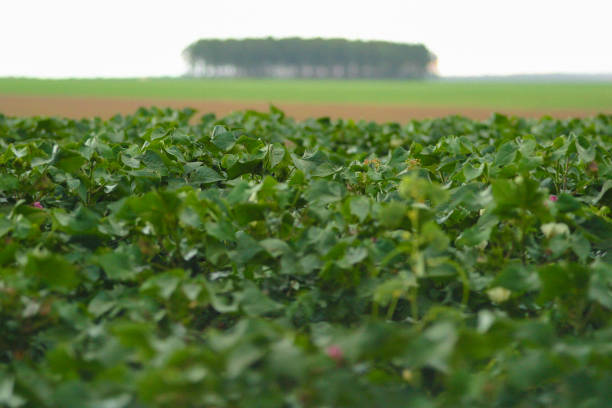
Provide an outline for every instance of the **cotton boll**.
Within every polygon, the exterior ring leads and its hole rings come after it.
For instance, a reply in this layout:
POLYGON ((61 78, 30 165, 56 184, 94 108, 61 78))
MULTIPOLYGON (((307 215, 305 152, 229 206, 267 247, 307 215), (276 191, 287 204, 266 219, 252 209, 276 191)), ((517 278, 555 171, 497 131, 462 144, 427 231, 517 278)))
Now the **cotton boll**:
POLYGON ((496 303, 502 303, 506 301, 510 298, 512 292, 509 290, 505 288, 501 287, 495 287, 490 289, 486 292, 491 301, 492 301, 496 303))
POLYGON ((569 235, 569 228, 566 224, 562 223, 546 223, 541 226, 541 231, 548 239, 557 235, 569 235))

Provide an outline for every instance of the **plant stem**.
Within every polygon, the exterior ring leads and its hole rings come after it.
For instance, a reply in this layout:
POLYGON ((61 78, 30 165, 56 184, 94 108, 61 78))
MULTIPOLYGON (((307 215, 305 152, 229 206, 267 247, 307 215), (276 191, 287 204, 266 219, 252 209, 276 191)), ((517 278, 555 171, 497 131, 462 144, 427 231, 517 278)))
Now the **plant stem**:
POLYGON ((563 192, 566 192, 567 190, 567 173, 569 169, 569 157, 570 156, 566 157, 566 162, 563 175, 563 192))
POLYGON ((411 312, 412 316, 412 317, 415 322, 419 320, 418 296, 418 286, 414 286, 410 291, 411 312))
POLYGON ((387 311, 386 319, 388 320, 392 320, 393 315, 397 306, 400 296, 394 296, 390 306, 388 310, 387 311))
POLYGON ((89 174, 89 182, 87 196, 87 201, 86 206, 89 207, 91 203, 93 192, 92 194, 93 186, 93 170, 95 159, 92 158, 90 161, 89 174))

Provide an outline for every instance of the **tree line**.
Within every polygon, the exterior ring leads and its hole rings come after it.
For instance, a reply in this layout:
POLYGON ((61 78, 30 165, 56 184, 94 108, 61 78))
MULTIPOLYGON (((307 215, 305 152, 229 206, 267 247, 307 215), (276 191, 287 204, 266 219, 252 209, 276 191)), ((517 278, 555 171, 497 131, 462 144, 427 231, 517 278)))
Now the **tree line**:
POLYGON ((188 46, 183 53, 190 66, 188 75, 199 77, 261 77, 284 78, 422 78, 435 74, 434 69, 436 58, 423 44, 410 44, 379 41, 354 41, 343 39, 326 39, 318 38, 310 39, 292 38, 276 39, 268 37, 255 39, 201 39, 188 46))

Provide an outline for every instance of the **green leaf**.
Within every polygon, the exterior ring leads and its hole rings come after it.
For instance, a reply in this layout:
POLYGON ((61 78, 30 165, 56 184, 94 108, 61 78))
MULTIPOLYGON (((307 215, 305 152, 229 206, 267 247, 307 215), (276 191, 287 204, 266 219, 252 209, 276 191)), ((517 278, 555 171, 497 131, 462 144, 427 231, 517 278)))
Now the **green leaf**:
POLYGON ((499 222, 498 218, 489 214, 486 214, 482 217, 480 217, 476 225, 465 230, 466 231, 461 232, 456 241, 458 245, 463 245, 471 247, 478 245, 490 239, 492 231, 499 222))
POLYGON ((0 238, 4 236, 13 229, 13 227, 12 222, 7 218, 4 217, 0 218, 0 238))
POLYGON ((272 169, 276 167, 280 163, 281 163, 285 156, 286 152, 285 148, 278 144, 269 145, 266 155, 266 159, 268 163, 268 168, 272 169))
POLYGON ((179 269, 168 271, 151 277, 142 283, 140 287, 141 292, 146 293, 151 293, 159 296, 163 299, 169 299, 176 290, 179 284, 184 277, 184 271, 179 269))
POLYGON ((580 201, 568 194, 564 193, 558 196, 558 199, 555 204, 559 211, 563 213, 566 212, 572 212, 577 210, 581 208, 582 204, 580 201))
POLYGON ((351 214, 355 215, 361 223, 365 220, 369 214, 370 210, 370 200, 366 197, 362 196, 350 197, 350 208, 351 214))
POLYGON ((588 270, 583 265, 562 263, 560 264, 551 264, 540 268, 538 272, 541 283, 541 288, 540 295, 538 299, 541 302, 549 301, 559 297, 570 296, 576 298, 584 295, 583 291, 586 289, 589 276, 588 270))
POLYGON ((347 189, 341 184, 337 182, 325 180, 316 180, 309 184, 310 186, 304 193, 305 198, 311 203, 328 204, 334 202, 341 201, 347 189))
POLYGON ((68 214, 60 210, 54 210, 52 214, 60 229, 69 233, 76 234, 97 234, 100 217, 96 212, 84 207, 79 207, 73 212, 68 214))
POLYGON ((344 255, 336 264, 342 268, 348 269, 365 259, 368 255, 367 249, 363 247, 349 247, 346 251, 344 255))
POLYGON ((398 277, 385 280, 385 281, 377 286, 373 295, 373 301, 384 307, 386 307, 393 299, 404 295, 407 289, 412 286, 416 286, 416 281, 414 278, 412 284, 407 278, 398 277))
POLYGON ((191 183, 196 185, 213 183, 219 181, 226 180, 221 176, 214 170, 206 166, 202 165, 196 169, 191 173, 190 178, 191 183))
POLYGON ((78 172, 82 166, 87 162, 80 154, 73 152, 66 151, 62 151, 58 156, 60 157, 55 164, 55 166, 67 172, 72 173, 78 172))
POLYGON ((326 177, 339 172, 341 168, 333 165, 323 153, 319 151, 310 154, 306 154, 301 158, 291 153, 291 157, 296 167, 307 175, 314 177, 326 177))
POLYGON ((270 255, 274 257, 278 257, 286 253, 292 252, 287 243, 281 240, 274 238, 269 238, 258 242, 270 255))
POLYGON ((540 283, 536 272, 519 263, 511 263, 505 267, 502 271, 493 281, 490 285, 490 287, 502 287, 518 293, 533 291, 539 289, 540 283))
POLYGON ((57 254, 53 254, 46 251, 35 250, 27 254, 27 260, 24 269, 25 276, 30 276, 36 279, 44 285, 54 290, 62 292, 69 292, 75 289, 80 284, 80 279, 76 268, 63 257, 57 254))
POLYGON ((241 293, 239 297, 240 299, 240 306, 248 316, 260 316, 267 315, 271 313, 277 312, 283 309, 283 305, 272 300, 262 292, 253 284, 247 281, 246 283, 246 287, 241 293))
POLYGON ((102 267, 109 279, 116 280, 132 280, 141 272, 142 268, 140 265, 141 259, 141 254, 138 248, 134 246, 127 246, 123 245, 110 252, 106 253, 97 257, 98 264, 102 267))
POLYGON ((571 247, 574 252, 578 257, 581 262, 585 262, 589 256, 591 251, 591 246, 589 241, 584 235, 580 234, 572 234, 571 239, 571 247))
POLYGON ((470 181, 478 177, 482 174, 484 168, 484 164, 481 163, 479 167, 474 167, 470 164, 468 163, 463 166, 463 174, 465 178, 466 182, 470 181))
MULTIPOLYGON (((576 143, 576 147, 578 154, 579 159, 584 163, 589 163, 595 160, 596 156, 596 152, 594 148, 590 147, 584 148, 578 140, 576 143)), ((586 142, 586 139, 582 137, 579 138, 586 142)))
POLYGON ((152 150, 147 150, 143 155, 139 157, 143 164, 150 170, 162 175, 167 175, 168 169, 163 160, 161 156, 156 152, 152 150))
POLYGON ((604 196, 608 190, 612 189, 612 180, 606 180, 603 185, 600 192, 597 196, 593 197, 591 201, 592 204, 597 204, 604 196))
POLYGON ((5 406, 9 408, 15 408, 23 406, 27 401, 14 392, 15 381, 14 377, 5 373, 0 372, 0 405, 5 406))
POLYGON ((516 144, 513 142, 507 142, 502 145, 497 152, 493 163, 495 166, 502 167, 507 165, 514 161, 516 156, 517 148, 516 144))
POLYGON ((236 138, 234 133, 227 131, 221 126, 216 126, 213 130, 212 137, 212 141, 214 145, 218 148, 223 151, 229 151, 234 146, 236 142, 236 138))
POLYGON ((99 292, 89 303, 87 310, 96 317, 98 317, 113 309, 118 305, 117 301, 109 296, 107 292, 99 292))
POLYGON ((140 168, 141 165, 140 160, 137 159, 126 155, 127 154, 122 154, 120 155, 121 159, 121 162, 127 166, 131 168, 136 169, 140 168))
POLYGON ((14 176, 10 175, 0 175, 0 192, 2 192, 14 190, 18 188, 19 182, 18 178, 14 176))
POLYGON ((592 266, 593 272, 590 279, 588 293, 588 298, 593 301, 597 302, 612 311, 612 267, 610 264, 597 260, 592 266))
POLYGON ((214 237, 220 241, 235 241, 235 230, 232 225, 228 222, 224 220, 221 220, 217 223, 211 222, 207 222, 205 225, 206 233, 214 237))
POLYGON ((404 204, 397 202, 392 202, 381 206, 380 210, 378 214, 378 220, 382 226, 390 229, 394 229, 398 228, 402 223, 407 210, 407 208, 404 204))
POLYGON ((509 382, 515 387, 523 389, 535 384, 541 384, 546 382, 558 375, 560 369, 553 365, 551 359, 546 356, 545 351, 541 350, 528 350, 525 355, 520 357, 510 365, 509 374, 509 382))
POLYGON ((232 258, 237 262, 243 264, 249 261, 256 255, 265 249, 254 239, 249 235, 242 231, 238 231, 236 234, 237 247, 232 258))

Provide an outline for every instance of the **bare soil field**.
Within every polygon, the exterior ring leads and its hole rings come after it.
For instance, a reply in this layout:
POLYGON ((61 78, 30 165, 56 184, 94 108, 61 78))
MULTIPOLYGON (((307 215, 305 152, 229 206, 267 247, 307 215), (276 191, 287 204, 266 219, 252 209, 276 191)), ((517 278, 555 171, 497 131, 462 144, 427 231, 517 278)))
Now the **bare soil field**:
MULTIPOLYGON (((147 99, 82 97, 64 97, 12 96, 0 95, 0 113, 11 116, 63 116, 77 119, 87 117, 109 118, 116 114, 129 114, 134 112, 140 107, 180 108, 190 107, 197 110, 199 115, 211 112, 221 116, 239 110, 251 109, 261 111, 268 111, 269 103, 258 102, 155 99, 147 99)), ((587 110, 536 110, 504 109, 500 111, 492 109, 457 107, 434 107, 387 105, 283 103, 278 106, 289 116, 298 120, 315 117, 326 117, 360 120, 369 120, 381 122, 394 121, 404 123, 412 119, 419 119, 441 117, 451 115, 460 115, 479 120, 486 119, 494 112, 526 117, 539 117, 547 115, 558 118, 581 117, 595 116, 598 112, 587 110)))

